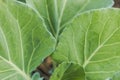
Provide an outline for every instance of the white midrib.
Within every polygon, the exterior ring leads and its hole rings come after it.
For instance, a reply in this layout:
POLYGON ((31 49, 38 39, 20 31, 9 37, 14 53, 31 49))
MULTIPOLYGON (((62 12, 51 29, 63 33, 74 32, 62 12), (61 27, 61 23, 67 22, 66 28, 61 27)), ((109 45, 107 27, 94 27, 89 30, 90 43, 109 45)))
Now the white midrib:
POLYGON ((7 42, 5 35, 1 27, 0 25, 0 30, 3 36, 4 42, 5 40, 6 50, 8 54, 8 59, 11 60, 10 53, 7 42))
POLYGON ((64 0, 64 2, 60 15, 58 22, 58 26, 59 28, 62 18, 63 14, 67 1, 68 0, 64 0))
POLYGON ((18 27, 20 39, 20 44, 21 52, 22 60, 21 64, 23 64, 22 67, 24 72, 25 67, 24 69, 24 63, 25 65, 24 60, 24 56, 23 45, 22 38, 22 34, 20 29, 20 25, 19 24, 17 19, 17 21, 18 27))
MULTIPOLYGON (((79 56, 78 58, 78 53, 75 42, 74 39, 75 41, 74 35, 74 31, 72 31, 72 35, 73 33, 72 38, 73 47, 74 51, 73 49, 74 52, 78 63, 80 63, 79 56)), ((72 28, 72 30, 73 30, 73 29, 72 28)))
POLYGON ((95 49, 97 50, 94 50, 90 57, 87 59, 83 65, 84 69, 86 66, 90 61, 96 53, 98 50, 99 52, 99 48, 100 50, 104 45, 114 34, 116 32, 120 29, 120 27, 119 27, 112 32, 114 33, 110 33, 112 34, 100 45, 95 49))
POLYGON ((66 6, 67 0, 64 0, 63 6, 58 20, 57 29, 56 38, 58 38, 60 29, 60 25, 62 20, 63 14, 66 6))
POLYGON ((13 67, 13 69, 17 72, 22 76, 24 76, 22 77, 26 79, 24 80, 31 80, 31 79, 25 72, 20 69, 14 64, 10 61, 7 60, 1 56, 0 57, 1 59, 13 67))
POLYGON ((48 18, 47 18, 52 32, 54 37, 55 35, 55 31, 50 18, 49 11, 48 7, 47 0, 45 0, 46 5, 46 9, 47 15, 48 18))
POLYGON ((84 60, 86 63, 87 57, 85 56, 87 53, 87 42, 88 32, 90 28, 92 22, 93 16, 91 14, 90 22, 87 29, 85 33, 85 37, 84 46, 84 60))

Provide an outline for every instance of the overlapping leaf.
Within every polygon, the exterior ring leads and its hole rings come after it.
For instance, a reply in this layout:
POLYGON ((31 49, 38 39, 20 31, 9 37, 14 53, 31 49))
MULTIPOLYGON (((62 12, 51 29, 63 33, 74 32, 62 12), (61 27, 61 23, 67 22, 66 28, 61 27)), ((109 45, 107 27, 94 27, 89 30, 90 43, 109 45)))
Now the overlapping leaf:
POLYGON ((64 27, 64 25, 71 21, 73 18, 79 14, 89 10, 102 8, 111 7, 113 4, 113 0, 26 0, 28 4, 36 10, 41 16, 44 20, 47 26, 49 31, 56 37, 58 37, 60 32, 64 27))
POLYGON ((30 75, 30 74, 42 61, 45 57, 52 53, 53 49, 54 51, 55 40, 49 33, 46 29, 42 21, 36 13, 30 8, 25 4, 12 2, 10 0, 9 5, 6 5, 2 2, 0 2, 0 80, 31 80, 30 75))
POLYGON ((62 32, 64 33, 60 36, 60 40, 57 48, 55 52, 52 57, 57 61, 60 63, 64 61, 71 62, 75 62, 79 64, 83 67, 85 71, 85 75, 87 80, 104 80, 109 77, 110 77, 115 73, 119 71, 120 71, 120 31, 120 10, 118 9, 101 9, 103 10, 98 10, 91 12, 86 13, 81 15, 77 18, 70 24, 69 24, 65 27, 68 27, 62 32))
POLYGON ((85 80, 85 75, 84 70, 79 64, 71 63, 64 63, 60 64, 58 68, 57 68, 53 74, 53 75, 50 80, 85 80))

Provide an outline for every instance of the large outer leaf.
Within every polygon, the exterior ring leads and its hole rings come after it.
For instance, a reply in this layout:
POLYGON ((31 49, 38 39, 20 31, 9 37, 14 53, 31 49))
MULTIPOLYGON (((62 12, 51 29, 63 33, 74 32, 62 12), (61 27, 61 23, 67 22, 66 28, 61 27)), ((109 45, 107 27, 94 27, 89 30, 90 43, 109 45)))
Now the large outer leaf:
POLYGON ((55 43, 55 39, 48 33, 43 24, 43 23, 37 14, 30 8, 27 5, 19 3, 15 3, 9 2, 9 10, 8 8, 4 3, 0 2, 0 80, 30 80, 30 78, 29 76, 32 70, 33 70, 42 62, 42 58, 43 59, 51 53, 54 49, 55 43))
POLYGON ((85 80, 85 75, 84 70, 80 65, 73 63, 64 63, 60 64, 58 68, 54 71, 53 76, 49 79, 52 80, 85 80))
POLYGON ((40 14, 43 19, 44 19, 49 30, 53 35, 57 37, 60 31, 61 31, 65 24, 72 20, 74 17, 83 12, 93 9, 103 8, 110 7, 113 5, 113 0, 26 0, 29 5, 33 7, 37 12, 38 10, 38 14, 40 14))
POLYGON ((103 10, 98 10, 91 12, 86 13, 81 15, 72 22, 71 24, 67 25, 67 27, 64 31, 62 35, 60 36, 60 40, 57 48, 55 52, 52 56, 54 59, 60 63, 64 61, 72 62, 70 61, 72 61, 82 65, 85 70, 87 80, 104 80, 108 77, 111 77, 115 72, 120 70, 120 30, 120 10, 116 9, 101 9, 103 10))

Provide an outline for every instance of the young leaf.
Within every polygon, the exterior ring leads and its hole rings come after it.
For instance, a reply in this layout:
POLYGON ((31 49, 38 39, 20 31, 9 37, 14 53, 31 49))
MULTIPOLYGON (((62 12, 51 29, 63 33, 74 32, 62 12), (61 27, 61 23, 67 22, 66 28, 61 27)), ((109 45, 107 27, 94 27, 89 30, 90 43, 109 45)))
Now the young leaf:
POLYGON ((85 75, 84 70, 80 65, 73 63, 64 63, 60 64, 58 68, 57 67, 50 79, 51 80, 85 80, 85 75))
POLYGON ((86 79, 89 80, 104 80, 107 78, 112 76, 115 72, 120 70, 120 29, 120 10, 118 9, 100 9, 102 10, 97 10, 90 12, 89 12, 82 14, 78 17, 70 24, 67 25, 66 28, 61 35, 59 43, 55 52, 52 56, 58 63, 60 63, 64 61, 71 62, 75 62, 81 65, 85 70, 86 79))
POLYGON ((60 32, 64 27, 64 25, 68 23, 70 21, 76 16, 79 14, 89 10, 102 8, 111 7, 113 4, 113 0, 26 0, 27 4, 28 4, 36 10, 41 16, 44 20, 45 21, 49 31, 56 37, 58 37, 60 32))
POLYGON ((33 73, 32 80, 43 80, 43 78, 40 78, 40 75, 37 71, 34 75, 33 73))
POLYGON ((17 1, 26 2, 26 0, 25 0, 19 0, 17 1))
POLYGON ((55 44, 55 40, 49 33, 44 26, 42 21, 36 13, 30 8, 25 4, 17 3, 9 1, 9 5, 8 6, 1 2, 0 5, 0 79, 3 80, 31 80, 30 75, 31 72, 41 63, 44 58, 52 53, 54 49, 55 44))

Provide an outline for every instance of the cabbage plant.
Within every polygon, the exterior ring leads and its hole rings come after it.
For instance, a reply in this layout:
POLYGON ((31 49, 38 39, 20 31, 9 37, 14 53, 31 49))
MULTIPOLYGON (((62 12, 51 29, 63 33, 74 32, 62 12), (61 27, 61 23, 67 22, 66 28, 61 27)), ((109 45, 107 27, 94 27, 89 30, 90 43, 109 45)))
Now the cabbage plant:
POLYGON ((31 75, 32 71, 34 71, 38 65, 42 63, 47 56, 51 56, 51 57, 58 66, 55 67, 50 80, 119 80, 120 62, 119 63, 120 57, 120 49, 119 51, 120 43, 120 10, 118 9, 111 8, 113 4, 113 0, 25 0, 1 0, 0 3, 0 80, 44 80, 44 77, 40 77, 38 73, 31 75))

